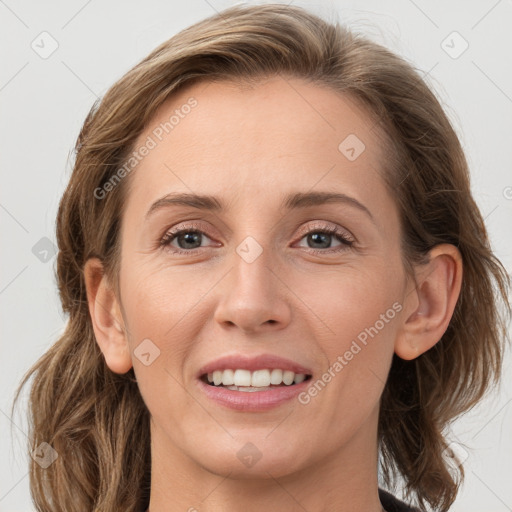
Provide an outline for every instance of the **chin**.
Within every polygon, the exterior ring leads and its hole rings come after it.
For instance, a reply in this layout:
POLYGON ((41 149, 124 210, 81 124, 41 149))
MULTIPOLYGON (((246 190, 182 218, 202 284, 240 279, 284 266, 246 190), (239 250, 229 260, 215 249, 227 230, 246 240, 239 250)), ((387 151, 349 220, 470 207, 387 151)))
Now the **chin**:
POLYGON ((299 458, 297 453, 301 453, 301 449, 295 445, 271 442, 258 435, 254 442, 247 440, 251 437, 245 433, 243 442, 230 438, 231 443, 222 446, 218 445, 218 449, 211 450, 211 446, 205 446, 201 453, 192 457, 203 467, 210 472, 222 476, 230 475, 232 479, 265 479, 283 477, 301 470, 304 463, 303 457, 299 458))

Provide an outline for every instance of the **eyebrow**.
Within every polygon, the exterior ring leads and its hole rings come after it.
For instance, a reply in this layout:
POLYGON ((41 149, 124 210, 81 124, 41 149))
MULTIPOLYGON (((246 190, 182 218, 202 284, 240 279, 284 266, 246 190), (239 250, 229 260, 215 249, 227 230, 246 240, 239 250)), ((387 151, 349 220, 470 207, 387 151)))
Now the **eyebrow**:
MULTIPOLYGON (((368 208, 355 198, 342 193, 338 193, 318 191, 316 192, 301 192, 293 193, 285 197, 280 207, 289 210, 321 205, 331 203, 342 203, 356 208, 364 212, 374 221, 373 215, 368 208)), ((217 197, 209 195, 200 195, 189 193, 171 193, 164 196, 153 203, 146 214, 146 219, 152 214, 158 210, 173 205, 186 206, 209 211, 219 212, 226 209, 222 202, 217 197)))

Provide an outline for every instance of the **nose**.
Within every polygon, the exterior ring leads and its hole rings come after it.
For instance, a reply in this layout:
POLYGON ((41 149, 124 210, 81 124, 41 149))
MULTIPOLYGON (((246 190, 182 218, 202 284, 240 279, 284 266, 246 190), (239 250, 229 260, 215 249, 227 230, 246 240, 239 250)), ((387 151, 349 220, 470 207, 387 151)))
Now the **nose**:
POLYGON ((232 328, 237 327, 245 333, 255 333, 283 329, 290 323, 291 313, 289 301, 290 295, 289 289, 283 281, 274 258, 272 263, 272 257, 264 250, 255 260, 245 259, 236 252, 232 260, 233 265, 217 291, 219 298, 214 317, 215 321, 224 328, 228 327, 232 328))

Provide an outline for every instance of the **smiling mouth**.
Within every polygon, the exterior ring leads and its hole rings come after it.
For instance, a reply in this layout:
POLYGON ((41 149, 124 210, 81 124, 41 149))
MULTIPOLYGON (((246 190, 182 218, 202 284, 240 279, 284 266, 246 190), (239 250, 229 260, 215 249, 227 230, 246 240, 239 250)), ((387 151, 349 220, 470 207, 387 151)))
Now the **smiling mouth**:
POLYGON ((308 374, 296 374, 290 371, 284 371, 277 369, 265 369, 252 372, 245 370, 231 370, 227 369, 201 375, 200 380, 206 384, 213 387, 226 389, 234 391, 251 392, 265 391, 278 388, 287 387, 291 387, 305 381, 310 380, 312 376, 308 374))

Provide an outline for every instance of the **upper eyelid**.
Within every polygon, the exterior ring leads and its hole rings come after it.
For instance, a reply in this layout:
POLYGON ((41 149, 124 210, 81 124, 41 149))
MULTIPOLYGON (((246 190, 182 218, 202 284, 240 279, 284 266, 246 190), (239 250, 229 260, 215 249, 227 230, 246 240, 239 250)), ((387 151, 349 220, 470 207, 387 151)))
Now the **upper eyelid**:
POLYGON ((325 229, 335 229, 339 231, 344 231, 348 233, 351 237, 355 238, 350 231, 346 228, 337 224, 331 222, 325 221, 320 221, 317 220, 313 221, 309 221, 313 224, 306 224, 300 228, 300 233, 307 233, 316 229, 320 230, 325 229))

